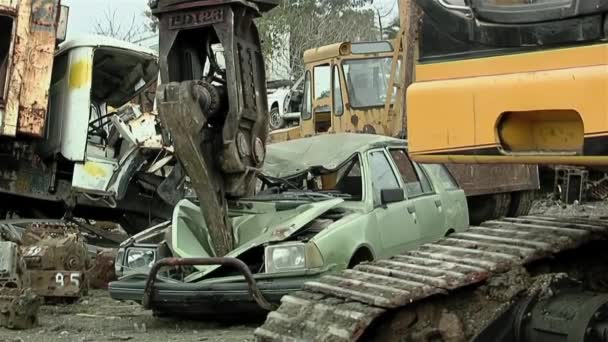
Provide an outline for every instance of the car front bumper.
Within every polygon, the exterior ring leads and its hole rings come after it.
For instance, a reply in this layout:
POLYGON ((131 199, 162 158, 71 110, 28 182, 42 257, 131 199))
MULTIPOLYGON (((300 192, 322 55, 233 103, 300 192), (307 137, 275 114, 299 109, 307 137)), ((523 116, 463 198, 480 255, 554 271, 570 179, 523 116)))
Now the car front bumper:
MULTIPOLYGON (((241 318, 245 315, 256 317, 264 317, 267 311, 259 306, 250 294, 249 287, 246 282, 209 283, 170 283, 157 281, 154 287, 154 294, 150 301, 149 306, 155 313, 167 315, 208 318, 229 318, 237 316, 241 318)), ((278 304, 284 295, 300 290, 305 282, 317 277, 301 277, 293 278, 289 277, 269 280, 257 280, 257 285, 263 295, 268 302, 278 304)), ((111 297, 116 300, 130 300, 142 303, 147 282, 143 280, 132 281, 125 280, 109 283, 109 290, 111 297)))

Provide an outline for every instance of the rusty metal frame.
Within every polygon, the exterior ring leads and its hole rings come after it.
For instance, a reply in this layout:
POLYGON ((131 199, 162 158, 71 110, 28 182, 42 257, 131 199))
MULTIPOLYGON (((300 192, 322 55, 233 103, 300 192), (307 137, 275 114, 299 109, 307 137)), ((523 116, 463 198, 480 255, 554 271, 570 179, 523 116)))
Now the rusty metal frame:
POLYGON ((236 269, 244 276, 248 286, 250 295, 260 307, 266 310, 271 311, 275 310, 277 306, 267 301, 257 285, 257 283, 247 265, 239 259, 227 257, 213 257, 211 258, 165 258, 160 260, 153 265, 148 276, 146 283, 142 304, 145 309, 151 309, 154 292, 154 286, 158 272, 161 267, 170 266, 200 266, 219 265, 236 269))

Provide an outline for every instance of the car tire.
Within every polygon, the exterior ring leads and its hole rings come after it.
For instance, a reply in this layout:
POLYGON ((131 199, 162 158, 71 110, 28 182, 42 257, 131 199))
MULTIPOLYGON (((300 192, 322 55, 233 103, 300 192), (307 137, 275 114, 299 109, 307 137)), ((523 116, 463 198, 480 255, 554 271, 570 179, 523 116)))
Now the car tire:
POLYGON ((281 116, 280 111, 278 107, 273 107, 270 112, 269 115, 269 125, 271 130, 275 130, 283 128, 285 124, 285 119, 281 116))
POLYGON ((511 193, 500 193, 498 194, 485 195, 479 196, 475 196, 467 198, 469 213, 470 225, 478 225, 485 221, 492 220, 507 216, 510 208, 511 200, 511 193))
POLYGON ((353 269, 353 268, 361 263, 365 262, 369 262, 373 261, 373 256, 371 252, 366 248, 359 248, 351 258, 348 265, 348 269, 353 269))
POLYGON ((512 217, 516 217, 528 215, 532 207, 535 195, 535 191, 522 191, 518 192, 511 193, 511 202, 509 210, 507 216, 512 217))

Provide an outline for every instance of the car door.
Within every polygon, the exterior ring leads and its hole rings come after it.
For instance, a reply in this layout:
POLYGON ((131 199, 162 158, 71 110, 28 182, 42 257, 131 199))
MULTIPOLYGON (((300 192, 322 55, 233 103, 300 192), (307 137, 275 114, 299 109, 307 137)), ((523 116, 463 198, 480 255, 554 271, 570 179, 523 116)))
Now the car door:
POLYGON ((378 149, 367 152, 367 158, 369 171, 368 182, 370 183, 374 209, 372 213, 375 217, 382 243, 381 257, 385 257, 397 254, 409 249, 416 247, 420 243, 421 235, 420 228, 414 216, 408 212, 408 200, 404 200, 397 202, 382 205, 381 196, 382 189, 403 189, 398 179, 398 174, 390 162, 390 158, 385 149, 378 149))
POLYGON ((405 188, 406 194, 409 204, 407 208, 408 212, 420 227, 421 231, 421 243, 432 242, 445 235, 447 231, 445 224, 446 220, 443 201, 424 171, 410 160, 404 148, 390 149, 390 155, 400 174, 405 188))
POLYGON ((445 223, 448 228, 456 232, 466 230, 469 225, 468 207, 465 192, 459 187, 457 182, 448 169, 443 164, 422 164, 421 166, 434 181, 434 185, 438 183, 441 188, 440 194, 446 219, 445 223))

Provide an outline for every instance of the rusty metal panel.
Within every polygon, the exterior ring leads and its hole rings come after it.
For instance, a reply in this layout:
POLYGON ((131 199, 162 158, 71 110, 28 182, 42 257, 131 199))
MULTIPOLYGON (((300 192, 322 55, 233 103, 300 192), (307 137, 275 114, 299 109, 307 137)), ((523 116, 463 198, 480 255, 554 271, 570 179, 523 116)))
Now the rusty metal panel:
POLYGON ((60 224, 42 224, 36 223, 28 226, 22 238, 22 254, 27 267, 27 274, 31 281, 31 287, 36 294, 45 297, 76 298, 88 292, 88 284, 85 278, 85 272, 89 262, 87 249, 84 240, 75 226, 60 224))
POLYGON ((38 137, 43 137, 48 106, 48 96, 54 55, 56 43, 56 23, 60 0, 20 0, 18 8, 12 59, 5 110, 1 120, 0 135, 14 136, 18 133, 38 137))
POLYGON ((29 289, 22 289, 2 288, 0 291, 0 327, 4 327, 10 329, 28 329, 34 327, 37 323, 38 312, 41 305, 41 300, 29 289))
POLYGON ((56 32, 59 7, 59 0, 32 0, 31 15, 30 37, 23 77, 23 85, 20 96, 20 104, 18 124, 18 133, 43 138, 47 114, 49 90, 56 42, 56 32))
POLYGON ((42 297, 78 298, 86 292, 86 286, 83 272, 73 271, 52 271, 28 270, 26 272, 30 278, 32 291, 42 297))
POLYGON ((12 7, 16 7, 18 5, 19 1, 20 0, 0 0, 0 6, 12 7))
POLYGON ((92 267, 87 270, 85 276, 88 281, 90 288, 95 289, 107 289, 109 282, 116 280, 117 278, 115 270, 115 261, 117 254, 117 249, 109 249, 107 250, 99 250, 96 254, 92 267))
POLYGON ((510 164, 488 165, 453 164, 445 164, 467 196, 473 196, 498 193, 531 190, 536 190, 540 188, 540 184, 538 168, 536 165, 510 164))

